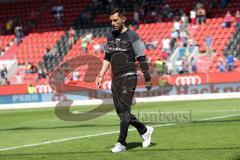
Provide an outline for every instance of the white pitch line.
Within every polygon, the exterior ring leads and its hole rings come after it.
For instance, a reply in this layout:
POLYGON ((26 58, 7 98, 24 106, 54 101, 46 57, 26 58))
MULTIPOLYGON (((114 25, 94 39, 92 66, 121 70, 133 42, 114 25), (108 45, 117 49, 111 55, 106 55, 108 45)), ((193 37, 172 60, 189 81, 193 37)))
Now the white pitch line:
MULTIPOLYGON (((113 131, 111 132, 107 132, 95 134, 82 136, 73 137, 62 139, 50 141, 42 142, 38 143, 30 144, 19 146, 5 148, 1 148, 0 151, 6 151, 18 149, 23 148, 25 148, 37 146, 48 144, 63 142, 73 140, 86 138, 95 137, 106 135, 115 134, 115 133, 119 133, 119 131, 113 131)), ((220 116, 208 118, 200 120, 197 121, 204 121, 220 119, 231 117, 240 116, 240 114, 234 114, 230 115, 220 116)), ((172 123, 166 124, 154 125, 151 127, 157 128, 155 127, 160 127, 176 125, 180 124, 189 123, 191 122, 182 122, 180 123, 172 123)), ((132 128, 134 129, 129 129, 129 131, 135 131, 136 129, 132 128)))
POLYGON ((221 119, 225 118, 232 117, 240 116, 240 114, 234 114, 230 115, 220 116, 210 118, 206 118, 201 120, 196 120, 199 121, 205 121, 212 120, 221 119))
MULTIPOLYGON (((171 112, 167 112, 160 110, 155 112, 146 112, 139 110, 138 113, 145 114, 152 114, 159 113, 159 111, 161 111, 161 113, 169 114, 174 113, 172 114, 177 113, 175 114, 184 113, 189 113, 190 109, 189 111, 179 111, 171 112)), ((240 111, 240 110, 236 109, 231 109, 233 110, 225 110, 209 111, 195 111, 191 110, 192 113, 211 113, 226 112, 235 112, 240 111)), ((72 113, 77 114, 86 113, 86 112, 79 110, 74 110, 76 111, 72 111, 72 113)), ((103 115, 115 115, 113 116, 117 115, 115 112, 110 112, 103 115)))

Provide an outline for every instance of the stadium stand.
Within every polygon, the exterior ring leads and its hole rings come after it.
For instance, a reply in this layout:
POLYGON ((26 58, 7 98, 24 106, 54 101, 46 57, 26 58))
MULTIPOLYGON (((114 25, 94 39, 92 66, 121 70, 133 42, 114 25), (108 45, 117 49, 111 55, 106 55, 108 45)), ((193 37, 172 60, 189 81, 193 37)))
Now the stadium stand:
MULTIPOLYGON (((86 1, 76 1, 72 2, 68 1, 51 1, 45 10, 40 17, 37 22, 37 27, 32 30, 24 39, 20 45, 17 52, 17 58, 20 64, 24 64, 29 63, 42 68, 42 64, 43 58, 46 53, 46 48, 50 48, 52 50, 56 44, 60 37, 64 36, 64 32, 70 28, 71 24, 75 18, 79 15, 83 7, 91 1, 86 0, 86 1), (56 26, 56 21, 54 16, 51 12, 53 7, 59 5, 63 6, 64 10, 63 22, 63 26, 60 27, 56 26)), ((29 74, 24 76, 24 83, 31 83, 35 84, 37 74, 29 74)), ((22 73, 25 67, 20 67, 18 71, 22 73)), ((47 83, 47 80, 43 80, 38 83, 47 83)), ((52 61, 49 61, 48 64, 52 64, 52 61)))
POLYGON ((36 0, 35 3, 28 3, 31 1, 27 0, 22 0, 20 1, 11 1, 1 2, 0 5, 0 13, 1 17, 0 21, 1 27, 1 34, 4 34, 0 36, 0 48, 5 51, 7 50, 5 50, 7 46, 9 47, 11 39, 12 40, 14 40, 14 27, 16 23, 20 23, 24 25, 28 25, 27 24, 33 17, 32 12, 39 13, 44 6, 46 2, 46 0, 36 0), (7 27, 8 22, 10 22, 10 31, 11 32, 7 33, 4 31, 7 27), (10 35, 5 35, 5 34, 9 34, 10 35))
MULTIPOLYGON (((96 55, 101 59, 103 59, 103 47, 106 40, 106 33, 110 30, 108 22, 108 13, 111 9, 111 5, 91 3, 91 0, 79 1, 81 0, 67 1, 51 1, 47 3, 39 0, 37 6, 43 6, 43 3, 47 4, 39 19, 37 19, 37 27, 32 30, 24 39, 18 48, 17 57, 19 64, 23 64, 30 63, 45 70, 46 69, 48 73, 54 70, 55 66, 79 55, 96 55), (51 14, 52 6, 63 6, 64 10, 63 26, 57 28, 54 16, 51 14), (53 50, 58 54, 57 58, 46 62, 44 62, 43 58, 46 54, 46 48, 53 50), (76 42, 71 46, 68 45, 69 35, 68 31, 72 25, 76 31, 74 38, 76 42), (88 42, 86 48, 88 53, 84 53, 82 46, 83 46, 83 38, 88 33, 92 33, 92 39, 88 42)), ((237 44, 239 40, 239 31, 235 29, 235 24, 236 22, 234 18, 231 27, 227 28, 221 27, 224 21, 224 17, 227 11, 229 11, 233 14, 238 10, 239 6, 238 0, 232 0, 227 7, 221 8, 219 4, 213 4, 207 5, 207 2, 203 2, 207 11, 207 15, 206 24, 195 27, 189 24, 188 31, 189 37, 193 39, 199 47, 201 53, 206 53, 205 38, 209 35, 213 40, 212 48, 213 52, 210 59, 206 54, 200 54, 197 60, 197 64, 198 72, 218 72, 219 59, 225 59, 228 54, 230 53, 239 58, 239 48, 237 44)), ((165 58, 162 52, 163 47, 161 42, 164 37, 170 37, 173 27, 173 17, 161 17, 160 21, 155 19, 149 20, 148 15, 144 17, 146 21, 140 21, 137 23, 133 23, 132 28, 134 28, 146 44, 153 37, 158 41, 158 45, 157 49, 146 49, 145 52, 148 56, 151 62, 155 63, 157 60, 165 58)), ((180 1, 171 0, 159 1, 152 0, 148 2, 149 7, 163 8, 167 5, 175 12, 182 11, 189 15, 189 13, 196 5, 196 0, 186 1, 188 0, 180 1)), ((119 5, 125 8, 126 14, 130 22, 134 21, 133 13, 135 6, 133 1, 128 3, 119 5)), ((39 83, 47 84, 49 79, 44 79, 40 81, 36 81, 37 73, 33 74, 24 74, 24 83, 39 83)), ((236 60, 234 66, 235 71, 239 71, 239 60, 236 60)), ((85 71, 79 68, 80 77, 84 75, 85 71)), ((25 72, 23 67, 19 67, 18 73, 25 72)), ((110 72, 109 72, 106 79, 110 79, 110 72)), ((10 82, 15 82, 14 77, 10 82)))

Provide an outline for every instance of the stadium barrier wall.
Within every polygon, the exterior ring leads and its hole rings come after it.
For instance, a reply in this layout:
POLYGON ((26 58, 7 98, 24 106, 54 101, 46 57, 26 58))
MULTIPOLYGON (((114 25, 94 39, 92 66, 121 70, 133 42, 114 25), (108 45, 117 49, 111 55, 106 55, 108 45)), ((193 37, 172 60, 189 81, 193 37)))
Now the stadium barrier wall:
MULTIPOLYGON (((205 94, 185 95, 178 95, 166 96, 150 97, 140 98, 136 98, 136 103, 142 103, 155 102, 174 101, 196 100, 202 100, 221 99, 229 99, 240 98, 240 92, 233 92, 231 93, 211 93, 205 94)), ((50 108, 56 107, 56 106, 58 103, 58 101, 55 101, 51 102, 43 102, 25 103, 21 103, 5 104, 1 104, 0 106, 0 110, 18 109, 22 109, 41 108, 50 108)), ((87 100, 74 100, 73 104, 70 106, 78 106, 95 105, 99 105, 103 103, 106 104, 113 104, 112 99, 107 99, 103 100, 97 99, 91 99, 87 100)))
MULTIPOLYGON (((178 75, 166 76, 161 80, 163 80, 174 86, 180 86, 199 85, 208 84, 225 83, 229 83, 240 82, 240 72, 226 72, 222 73, 218 72, 220 73, 205 73, 186 74, 178 75)), ((8 95, 23 94, 27 94, 28 87, 26 83, 22 85, 18 85, 0 86, 0 95, 8 95)), ((36 85, 35 88, 36 93, 41 94, 47 93, 51 93, 54 91, 53 90, 50 85, 36 85)), ((104 81, 103 85, 103 89, 110 90, 111 85, 111 81, 104 81)), ((82 82, 80 83, 83 86, 89 85, 82 82)), ((92 88, 95 88, 95 84, 94 82, 94 87, 92 88)), ((141 86, 139 85, 139 87, 143 87, 141 86)))
MULTIPOLYGON (((11 95, 22 94, 26 94, 28 93, 27 86, 28 88, 27 84, 22 84, 20 85, 12 85, 4 86, 0 86, 0 96, 3 95, 11 95)), ((1 97, 0 100, 1 102, 1 97)))
MULTIPOLYGON (((137 89, 135 96, 137 102, 159 102, 163 101, 186 100, 202 100, 207 99, 230 98, 240 98, 240 83, 224 83, 222 84, 207 84, 203 85, 183 86, 174 86, 169 90, 152 91, 147 97, 146 95, 145 88, 137 89)), ((93 91, 88 91, 84 92, 84 91, 72 94, 73 93, 59 94, 52 94, 54 93, 46 94, 32 94, 18 95, 0 96, 0 110, 3 109, 29 108, 54 107, 59 101, 69 99, 74 101, 74 105, 92 105, 101 104, 104 99, 104 103, 112 103, 111 95, 111 91, 107 90, 105 93, 93 91)))

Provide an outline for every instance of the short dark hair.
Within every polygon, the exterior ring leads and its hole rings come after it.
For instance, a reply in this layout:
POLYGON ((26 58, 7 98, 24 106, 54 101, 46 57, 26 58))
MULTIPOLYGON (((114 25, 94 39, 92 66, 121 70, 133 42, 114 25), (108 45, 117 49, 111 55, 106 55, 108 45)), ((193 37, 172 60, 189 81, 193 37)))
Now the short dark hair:
POLYGON ((116 13, 118 13, 119 17, 124 17, 125 15, 125 10, 121 8, 117 7, 113 9, 112 9, 110 13, 110 15, 112 15, 116 13))

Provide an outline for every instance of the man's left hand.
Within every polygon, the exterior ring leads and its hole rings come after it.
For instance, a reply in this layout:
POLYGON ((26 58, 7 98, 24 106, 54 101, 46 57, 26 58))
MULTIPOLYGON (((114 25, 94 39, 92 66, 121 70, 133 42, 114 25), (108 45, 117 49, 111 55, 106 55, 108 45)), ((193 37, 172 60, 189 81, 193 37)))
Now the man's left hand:
POLYGON ((152 89, 152 85, 151 81, 148 81, 148 83, 147 81, 145 85, 148 92, 152 89))

